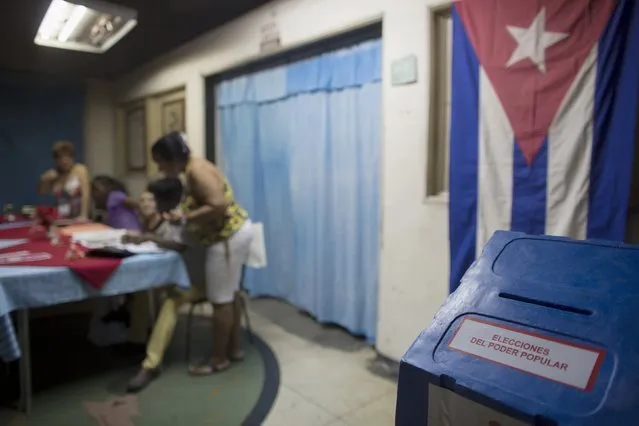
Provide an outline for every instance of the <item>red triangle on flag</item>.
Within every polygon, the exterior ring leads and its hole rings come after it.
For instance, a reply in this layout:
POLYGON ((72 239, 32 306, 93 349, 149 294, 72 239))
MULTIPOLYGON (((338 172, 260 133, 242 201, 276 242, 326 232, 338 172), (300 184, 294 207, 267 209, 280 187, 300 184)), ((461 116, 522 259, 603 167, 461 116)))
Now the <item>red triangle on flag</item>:
POLYGON ((530 165, 539 151, 551 124, 584 62, 603 33, 616 4, 616 0, 530 0, 524 1, 502 0, 463 0, 456 2, 456 8, 479 60, 502 104, 513 129, 516 141, 526 161, 530 165))

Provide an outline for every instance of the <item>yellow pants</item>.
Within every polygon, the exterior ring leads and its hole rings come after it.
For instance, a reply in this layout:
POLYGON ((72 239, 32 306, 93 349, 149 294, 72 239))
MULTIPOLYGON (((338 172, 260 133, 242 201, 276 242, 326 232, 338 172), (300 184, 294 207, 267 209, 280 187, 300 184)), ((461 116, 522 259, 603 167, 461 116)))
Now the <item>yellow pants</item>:
MULTIPOLYGON (((142 365, 146 369, 155 369, 161 364, 165 351, 172 338, 178 318, 180 307, 185 304, 195 301, 203 297, 203 293, 201 289, 194 287, 185 290, 175 286, 167 289, 167 296, 164 301, 147 345, 147 355, 142 365)), ((136 294, 140 304, 132 309, 132 315, 144 315, 148 310, 140 309, 143 294, 136 294)), ((140 327, 135 325, 138 321, 132 320, 132 335, 137 334, 136 329, 140 327)), ((146 294, 144 298, 148 301, 146 294)), ((147 313, 146 318, 150 317, 147 313)))
POLYGON ((131 320, 129 330, 129 343, 146 344, 149 330, 153 325, 153 320, 151 317, 151 311, 149 301, 149 299, 152 293, 154 298, 156 293, 159 289, 151 291, 153 292, 145 291, 134 293, 130 296, 130 302, 129 311, 131 320))

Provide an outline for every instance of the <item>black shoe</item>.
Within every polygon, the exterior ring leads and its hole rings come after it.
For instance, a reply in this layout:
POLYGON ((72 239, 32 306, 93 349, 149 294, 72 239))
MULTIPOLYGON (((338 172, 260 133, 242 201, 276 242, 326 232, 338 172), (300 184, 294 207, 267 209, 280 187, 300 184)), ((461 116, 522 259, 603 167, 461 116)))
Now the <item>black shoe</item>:
POLYGON ((110 311, 100 319, 103 323, 107 324, 111 322, 118 322, 123 323, 125 327, 129 328, 131 321, 131 316, 127 306, 123 305, 115 309, 110 311))
POLYGON ((159 374, 159 369, 146 369, 142 368, 130 381, 127 386, 127 393, 136 393, 142 390, 156 378, 159 374))

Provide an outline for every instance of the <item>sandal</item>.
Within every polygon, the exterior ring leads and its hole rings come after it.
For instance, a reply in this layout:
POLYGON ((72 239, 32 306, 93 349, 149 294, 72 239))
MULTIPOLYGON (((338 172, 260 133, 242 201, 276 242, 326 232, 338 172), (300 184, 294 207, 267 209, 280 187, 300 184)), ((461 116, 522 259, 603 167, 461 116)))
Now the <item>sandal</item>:
POLYGON ((189 374, 192 376, 205 376, 224 371, 228 369, 231 365, 231 361, 227 360, 225 362, 218 364, 206 363, 193 366, 193 365, 189 366, 189 374))

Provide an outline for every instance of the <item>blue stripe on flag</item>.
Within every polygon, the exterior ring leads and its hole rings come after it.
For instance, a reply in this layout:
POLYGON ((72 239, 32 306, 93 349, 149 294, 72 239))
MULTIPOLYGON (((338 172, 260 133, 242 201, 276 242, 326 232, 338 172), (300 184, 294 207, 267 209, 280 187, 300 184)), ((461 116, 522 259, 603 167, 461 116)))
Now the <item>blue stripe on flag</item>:
POLYGON ((634 143, 636 137, 637 103, 639 95, 639 56, 637 52, 639 44, 639 9, 634 0, 620 0, 599 43, 595 97, 593 148, 592 152, 587 237, 620 241, 624 239, 627 216, 628 202, 632 177, 634 143))
POLYGON ((518 144, 514 142, 513 173, 513 191, 511 225, 511 230, 536 235, 544 234, 545 230, 547 183, 548 143, 546 138, 530 166, 526 162, 518 144))
POLYGON ((457 10, 453 8, 453 27, 452 92, 451 96, 450 163, 455 165, 455 173, 449 174, 449 234, 451 267, 450 272, 450 291, 453 292, 457 287, 465 271, 474 260, 477 222, 478 163, 479 117, 479 62, 457 10))

